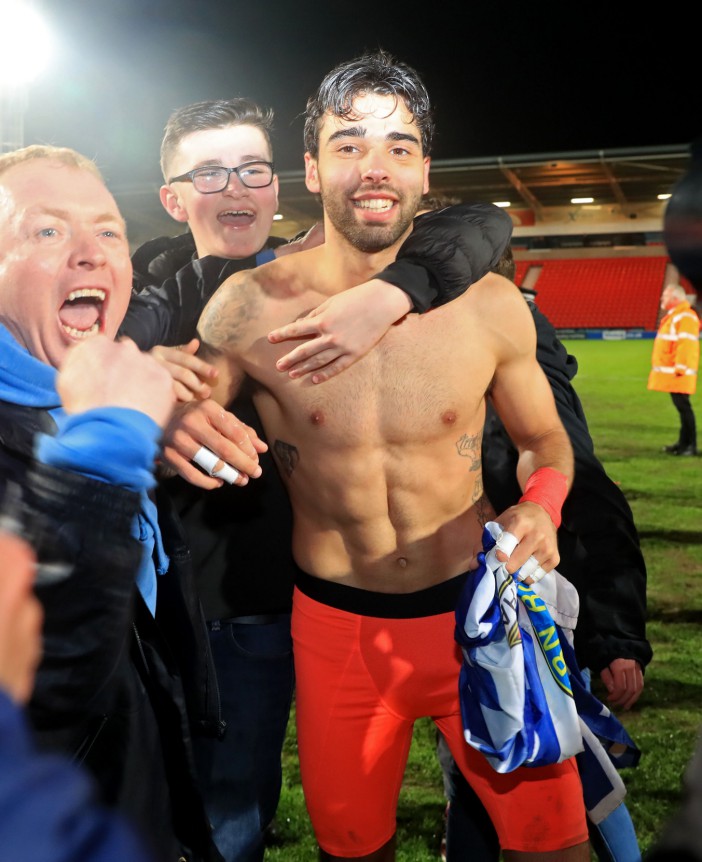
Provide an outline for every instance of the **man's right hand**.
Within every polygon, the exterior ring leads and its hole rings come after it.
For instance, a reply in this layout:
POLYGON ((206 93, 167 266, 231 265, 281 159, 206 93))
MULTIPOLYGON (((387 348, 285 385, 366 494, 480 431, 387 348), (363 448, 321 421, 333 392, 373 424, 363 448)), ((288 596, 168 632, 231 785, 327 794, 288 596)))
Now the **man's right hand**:
MULTIPOLYGON (((186 402, 176 408, 164 434, 164 459, 177 473, 192 484, 208 490, 222 486, 222 480, 205 474, 191 461, 200 448, 204 446, 240 473, 234 484, 245 485, 250 478, 258 478, 261 474, 261 468, 258 462, 258 454, 267 451, 267 445, 259 438, 254 429, 241 422, 231 413, 212 400, 186 402)), ((220 468, 222 464, 217 464, 216 469, 220 468)))
POLYGON ((101 407, 121 407, 136 410, 150 417, 162 428, 166 425, 175 403, 175 397, 170 375, 153 357, 141 352, 130 339, 114 342, 99 334, 75 345, 68 349, 55 383, 66 413, 74 414, 101 407))

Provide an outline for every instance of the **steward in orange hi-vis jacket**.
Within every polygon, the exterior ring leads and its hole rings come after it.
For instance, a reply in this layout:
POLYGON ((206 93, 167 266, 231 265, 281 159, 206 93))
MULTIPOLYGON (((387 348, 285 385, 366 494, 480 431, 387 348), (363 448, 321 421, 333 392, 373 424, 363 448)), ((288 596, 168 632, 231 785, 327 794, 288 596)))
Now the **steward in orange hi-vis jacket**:
POLYGON ((674 404, 680 415, 681 427, 678 442, 670 446, 665 446, 663 451, 676 455, 696 455, 696 432, 695 419, 690 402, 690 396, 696 391, 699 351, 700 319, 687 300, 684 289, 679 285, 668 285, 663 292, 660 305, 666 312, 660 323, 654 343, 652 355, 652 367, 648 382, 648 389, 670 393, 674 404))

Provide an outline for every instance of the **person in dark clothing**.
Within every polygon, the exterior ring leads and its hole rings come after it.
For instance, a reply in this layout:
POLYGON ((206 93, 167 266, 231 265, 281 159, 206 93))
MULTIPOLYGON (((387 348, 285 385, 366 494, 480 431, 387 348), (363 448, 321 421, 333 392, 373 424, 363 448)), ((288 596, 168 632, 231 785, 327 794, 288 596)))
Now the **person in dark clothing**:
MULTIPOLYGON (((294 686, 290 625, 292 562, 287 543, 271 540, 271 532, 287 535, 291 529, 290 509, 269 455, 261 453, 262 477, 244 489, 227 485, 208 495, 178 477, 163 480, 159 487, 178 513, 186 532, 217 672, 223 736, 218 739, 202 737, 195 740, 196 761, 217 845, 228 862, 263 859, 266 833, 275 815, 282 780, 281 754, 294 686)), ((189 231, 180 237, 154 239, 134 252, 134 292, 120 333, 130 336, 142 349, 187 343, 196 335, 196 323, 207 300, 229 274, 266 262, 285 241, 268 236, 277 206, 277 178, 273 172, 270 136, 273 115, 245 98, 194 103, 177 110, 168 120, 161 151, 164 180, 160 198, 173 219, 188 223, 189 231), (207 165, 218 167, 233 165, 243 169, 226 174, 226 186, 213 193, 200 191, 200 180, 186 172, 207 165)), ((258 418, 246 397, 232 407, 238 417, 261 433, 258 418)))
POLYGON ((39 752, 36 748, 23 708, 30 696, 41 651, 41 606, 33 593, 37 559, 29 544, 11 531, 17 524, 12 506, 6 506, 0 531, 0 557, 3 575, 0 581, 0 844, 7 859, 55 862, 153 862, 126 818, 97 804, 95 787, 86 773, 66 757, 39 752))
MULTIPOLYGON (((262 860, 267 830, 275 814, 281 786, 281 754, 294 685, 290 631, 290 616, 295 570, 290 549, 292 521, 289 501, 269 452, 258 453, 258 477, 244 487, 211 481, 220 488, 208 494, 177 476, 160 485, 178 510, 187 534, 216 664, 226 732, 222 740, 196 739, 196 754, 218 846, 228 860, 262 860)), ((143 348, 188 343, 196 334, 197 320, 207 301, 228 276, 320 241, 315 233, 302 242, 289 243, 267 236, 275 212, 277 181, 271 167, 271 114, 246 99, 194 103, 175 112, 167 124, 162 147, 163 186, 160 199, 175 219, 188 221, 191 233, 170 240, 160 237, 134 252, 135 290, 121 331, 143 348), (212 169, 229 165, 239 167, 222 178, 218 192, 199 184, 211 181, 212 169), (193 169, 206 173, 201 180, 193 169)), ((511 236, 511 219, 494 206, 480 204, 459 208, 456 253, 465 258, 465 285, 480 277, 498 257, 511 236)), ((404 261, 382 275, 390 285, 399 285, 427 307, 434 294, 430 272, 411 261, 411 249, 404 261)), ((263 438, 262 426, 247 394, 228 407, 232 414, 263 438)), ((396 287, 377 283, 375 289, 400 294, 396 287)))
MULTIPOLYGON (((38 555, 37 595, 44 611, 44 648, 27 712, 39 749, 66 753, 93 774, 102 804, 119 809, 134 822, 157 862, 215 862, 219 859, 197 786, 190 744, 192 734, 208 728, 207 680, 212 678, 202 620, 188 587, 187 562, 180 546, 169 547, 170 567, 149 494, 162 428, 171 411, 175 396, 163 369, 129 343, 112 342, 129 300, 131 269, 124 222, 94 163, 70 149, 29 147, 0 156, 0 188, 2 195, 0 262, 0 499, 38 555)), ((168 534, 177 529, 166 522, 168 534)))
MULTIPOLYGON (((630 507, 620 489, 611 481, 595 454, 583 409, 572 382, 577 372, 577 360, 565 350, 548 319, 540 312, 533 300, 527 299, 535 322, 537 337, 537 358, 550 383, 561 419, 572 442, 576 466, 573 485, 563 508, 563 520, 558 532, 561 572, 575 585, 581 601, 574 646, 580 667, 599 674, 607 690, 611 704, 627 710, 636 702, 643 688, 643 671, 652 658, 652 649, 646 637, 646 569, 630 507)), ((500 854, 495 830, 473 791, 459 773, 445 749, 439 746, 448 800, 446 857, 449 862, 459 862, 470 847, 471 857, 482 862, 496 862, 500 854)), ((515 478, 516 450, 494 410, 489 406, 484 430, 482 462, 486 493, 500 508, 519 498, 520 490, 515 478)), ((630 817, 623 804, 596 826, 589 823, 592 844, 601 862, 632 862, 641 858, 630 817)), ((507 250, 495 270, 514 281, 515 267, 511 249, 507 250)))

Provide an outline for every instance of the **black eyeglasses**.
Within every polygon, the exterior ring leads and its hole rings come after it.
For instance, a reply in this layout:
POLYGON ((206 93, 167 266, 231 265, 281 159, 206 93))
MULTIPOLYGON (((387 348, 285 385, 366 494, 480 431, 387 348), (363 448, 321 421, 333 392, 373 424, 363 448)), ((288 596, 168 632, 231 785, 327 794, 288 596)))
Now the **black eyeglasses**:
POLYGON ((207 194, 220 192, 227 188, 231 174, 235 173, 242 184, 249 188, 263 188, 272 184, 274 171, 274 163, 265 161, 251 161, 232 168, 215 165, 201 167, 169 179, 169 183, 190 181, 198 193, 207 194))

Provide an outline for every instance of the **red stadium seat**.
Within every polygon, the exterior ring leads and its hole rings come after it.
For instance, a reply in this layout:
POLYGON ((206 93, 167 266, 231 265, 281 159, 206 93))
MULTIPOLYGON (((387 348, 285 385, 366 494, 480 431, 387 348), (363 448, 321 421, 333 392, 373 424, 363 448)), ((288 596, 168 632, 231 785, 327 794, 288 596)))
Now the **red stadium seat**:
POLYGON ((530 266, 540 266, 540 271, 534 287, 537 292, 537 304, 557 329, 614 328, 656 330, 660 296, 663 289, 668 256, 635 258, 593 258, 568 260, 518 261, 515 281, 520 285, 530 266))

